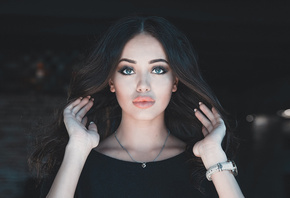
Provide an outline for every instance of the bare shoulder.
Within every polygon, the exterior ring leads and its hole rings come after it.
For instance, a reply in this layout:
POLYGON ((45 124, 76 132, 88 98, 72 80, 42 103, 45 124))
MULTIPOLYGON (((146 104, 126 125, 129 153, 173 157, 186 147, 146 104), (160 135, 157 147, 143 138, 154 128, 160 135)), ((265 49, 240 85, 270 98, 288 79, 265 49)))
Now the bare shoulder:
POLYGON ((97 151, 103 154, 111 156, 112 154, 113 153, 114 153, 119 150, 120 150, 120 149, 119 145, 117 145, 113 135, 110 135, 110 136, 106 138, 102 141, 99 144, 95 149, 97 151))
POLYGON ((177 155, 185 151, 186 147, 186 143, 181 140, 173 135, 170 135, 169 137, 166 145, 166 149, 171 156, 177 155))

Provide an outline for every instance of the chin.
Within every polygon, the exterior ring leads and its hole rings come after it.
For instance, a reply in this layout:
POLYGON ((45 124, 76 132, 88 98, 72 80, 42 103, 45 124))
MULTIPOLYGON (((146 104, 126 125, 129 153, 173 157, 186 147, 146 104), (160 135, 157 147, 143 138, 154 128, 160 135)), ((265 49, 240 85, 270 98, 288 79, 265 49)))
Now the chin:
POLYGON ((140 112, 134 112, 134 114, 132 114, 129 116, 135 120, 142 121, 153 121, 153 120, 161 118, 164 119, 164 113, 154 113, 147 111, 149 112, 145 112, 144 111, 140 112))

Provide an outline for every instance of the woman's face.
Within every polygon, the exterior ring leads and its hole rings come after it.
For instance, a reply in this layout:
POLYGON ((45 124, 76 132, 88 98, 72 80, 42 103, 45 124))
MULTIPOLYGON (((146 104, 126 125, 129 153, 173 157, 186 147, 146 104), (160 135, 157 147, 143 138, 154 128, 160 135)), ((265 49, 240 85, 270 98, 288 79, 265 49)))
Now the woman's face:
POLYGON ((142 33, 130 39, 123 49, 116 71, 109 82, 111 91, 116 93, 116 96, 119 104, 122 109, 122 117, 128 116, 138 120, 151 120, 159 117, 163 119, 164 112, 171 98, 171 94, 177 90, 177 84, 178 80, 174 76, 168 63, 166 55, 160 42, 150 35, 142 33))

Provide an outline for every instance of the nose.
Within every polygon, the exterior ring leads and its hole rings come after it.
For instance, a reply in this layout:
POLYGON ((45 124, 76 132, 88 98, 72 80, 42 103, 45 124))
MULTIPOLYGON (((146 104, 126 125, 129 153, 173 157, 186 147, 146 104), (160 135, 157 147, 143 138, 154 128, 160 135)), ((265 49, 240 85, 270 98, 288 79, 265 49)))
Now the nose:
POLYGON ((150 80, 148 75, 145 74, 145 75, 140 76, 137 83, 137 87, 136 88, 137 92, 147 92, 151 90, 150 84, 150 80))

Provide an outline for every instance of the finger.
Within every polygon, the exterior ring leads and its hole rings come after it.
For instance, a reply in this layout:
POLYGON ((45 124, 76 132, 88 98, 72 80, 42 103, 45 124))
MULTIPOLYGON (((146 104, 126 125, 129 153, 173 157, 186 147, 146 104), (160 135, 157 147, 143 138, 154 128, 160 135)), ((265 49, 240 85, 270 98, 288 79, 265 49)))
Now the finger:
POLYGON ((89 127, 88 125, 88 130, 93 132, 98 133, 98 130, 96 124, 94 122, 90 122, 89 127))
POLYGON ((84 98, 80 97, 79 98, 75 100, 67 105, 66 109, 71 110, 82 101, 82 99, 84 98))
POLYGON ((83 108, 90 100, 90 96, 86 96, 88 97, 83 98, 81 102, 72 109, 72 111, 73 115, 77 114, 79 110, 83 108))
POLYGON ((224 121, 220 118, 219 117, 217 124, 216 123, 217 127, 215 128, 222 130, 222 131, 226 131, 226 127, 224 121))
POLYGON ((213 114, 215 118, 216 120, 217 118, 217 120, 221 118, 220 114, 219 113, 216 108, 213 107, 212 110, 213 114))
POLYGON ((84 117, 81 122, 84 126, 86 126, 88 118, 86 117, 84 117))
POLYGON ((216 125, 220 125, 218 126, 222 125, 222 127, 225 127, 225 124, 221 116, 217 110, 217 109, 213 107, 212 110, 214 116, 217 122, 216 125))
POLYGON ((83 108, 79 110, 75 116, 80 122, 86 114, 91 108, 93 105, 93 99, 89 101, 83 108))
POLYGON ((200 106, 199 107, 200 109, 212 123, 212 125, 215 125, 216 123, 216 119, 213 113, 206 105, 201 102, 199 104, 200 106))
POLYGON ((67 105, 63 112, 64 120, 67 116, 68 118, 72 113, 72 109, 76 106, 81 102, 83 98, 81 97, 79 97, 79 98, 75 100, 67 105))
POLYGON ((195 110, 195 115, 202 124, 207 130, 209 132, 213 129, 213 125, 211 123, 199 110, 195 109, 194 112, 195 110))
POLYGON ((207 129, 203 126, 202 128, 202 132, 204 136, 204 137, 208 135, 209 133, 207 129))

